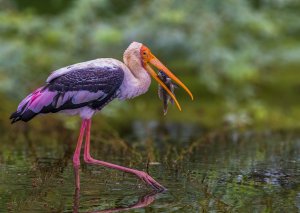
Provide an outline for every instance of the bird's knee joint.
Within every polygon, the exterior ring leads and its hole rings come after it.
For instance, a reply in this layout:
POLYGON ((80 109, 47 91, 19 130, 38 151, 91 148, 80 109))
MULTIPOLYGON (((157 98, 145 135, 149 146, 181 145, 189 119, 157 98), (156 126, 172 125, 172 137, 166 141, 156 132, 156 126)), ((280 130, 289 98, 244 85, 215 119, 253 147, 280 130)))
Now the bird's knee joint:
POLYGON ((142 171, 138 171, 137 175, 141 177, 145 177, 144 178, 148 176, 148 174, 146 172, 142 171))
POLYGON ((93 158, 90 156, 84 156, 84 159, 85 163, 92 163, 93 162, 93 158))
POLYGON ((76 158, 73 158, 73 166, 75 167, 79 167, 80 165, 80 160, 76 158))

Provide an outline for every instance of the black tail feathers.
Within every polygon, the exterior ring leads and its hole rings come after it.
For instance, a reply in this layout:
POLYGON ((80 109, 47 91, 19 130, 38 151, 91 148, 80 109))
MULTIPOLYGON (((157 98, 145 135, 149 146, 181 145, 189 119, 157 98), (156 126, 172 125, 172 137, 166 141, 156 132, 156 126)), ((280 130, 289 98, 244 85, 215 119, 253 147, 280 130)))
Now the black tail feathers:
POLYGON ((17 112, 12 113, 9 119, 11 120, 11 124, 12 124, 20 120, 21 120, 20 112, 19 112, 15 111, 17 112))
POLYGON ((29 121, 30 120, 38 114, 30 110, 26 110, 22 112, 15 111, 17 112, 12 113, 10 117, 11 123, 12 124, 16 122, 21 120, 25 122, 29 121))

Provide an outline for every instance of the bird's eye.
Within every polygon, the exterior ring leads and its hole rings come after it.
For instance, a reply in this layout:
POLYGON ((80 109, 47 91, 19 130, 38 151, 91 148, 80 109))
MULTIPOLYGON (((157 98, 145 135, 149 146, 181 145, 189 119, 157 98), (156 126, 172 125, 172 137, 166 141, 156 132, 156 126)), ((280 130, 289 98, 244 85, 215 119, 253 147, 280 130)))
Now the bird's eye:
POLYGON ((146 56, 148 54, 145 52, 143 52, 143 55, 146 56))

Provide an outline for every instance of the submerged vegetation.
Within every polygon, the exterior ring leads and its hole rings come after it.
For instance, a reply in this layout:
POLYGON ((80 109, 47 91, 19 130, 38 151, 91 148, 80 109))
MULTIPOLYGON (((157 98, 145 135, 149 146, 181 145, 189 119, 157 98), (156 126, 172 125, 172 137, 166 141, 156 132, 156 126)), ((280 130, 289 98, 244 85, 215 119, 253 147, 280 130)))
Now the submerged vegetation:
POLYGON ((0 163, 1 167, 0 186, 0 209, 13 212, 25 211, 32 212, 71 212, 76 209, 80 212, 92 212, 106 209, 125 208, 129 207, 138 201, 150 199, 149 206, 144 207, 146 211, 163 212, 179 211, 183 212, 210 211, 233 212, 297 212, 300 207, 299 192, 300 186, 299 171, 299 131, 275 133, 270 131, 258 132, 222 131, 218 130, 208 132, 198 126, 190 124, 147 122, 136 122, 131 125, 127 125, 127 132, 121 132, 121 137, 115 132, 102 125, 102 132, 93 127, 92 142, 92 154, 107 161, 118 163, 147 171, 168 188, 167 192, 154 195, 147 186, 131 175, 97 166, 82 164, 81 173, 81 189, 78 195, 74 188, 73 169, 71 159, 77 135, 72 131, 58 132, 62 128, 49 126, 53 131, 47 131, 42 127, 38 130, 31 128, 19 130, 14 134, 4 136, 0 145, 0 163))

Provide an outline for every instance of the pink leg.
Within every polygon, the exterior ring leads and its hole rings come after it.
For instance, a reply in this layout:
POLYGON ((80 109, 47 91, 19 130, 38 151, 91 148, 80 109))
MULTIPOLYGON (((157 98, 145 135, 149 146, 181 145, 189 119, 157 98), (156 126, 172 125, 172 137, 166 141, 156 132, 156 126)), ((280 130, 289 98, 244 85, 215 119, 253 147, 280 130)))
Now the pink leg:
POLYGON ((90 119, 88 120, 87 120, 86 138, 84 152, 84 161, 89 164, 93 164, 100 165, 110 168, 133 174, 137 176, 141 179, 146 183, 148 184, 153 188, 158 191, 163 191, 167 189, 157 182, 149 175, 146 172, 133 169, 121 166, 106 162, 98 160, 92 158, 90 154, 90 133, 91 123, 91 119, 90 119))
POLYGON ((76 188, 79 189, 80 187, 79 167, 80 165, 80 154, 82 143, 83 138, 87 123, 87 121, 85 120, 83 120, 82 123, 79 136, 78 139, 75 151, 73 157, 73 162, 75 177, 76 188))

